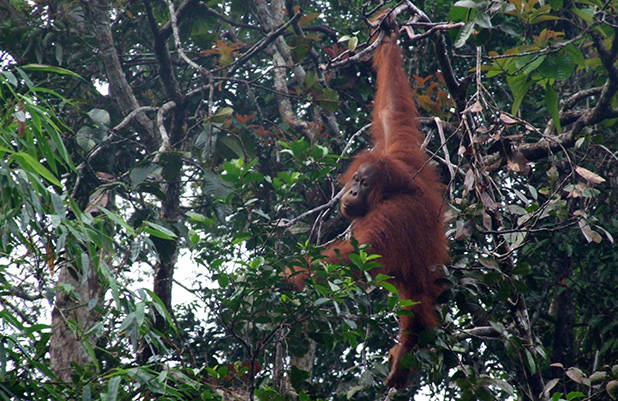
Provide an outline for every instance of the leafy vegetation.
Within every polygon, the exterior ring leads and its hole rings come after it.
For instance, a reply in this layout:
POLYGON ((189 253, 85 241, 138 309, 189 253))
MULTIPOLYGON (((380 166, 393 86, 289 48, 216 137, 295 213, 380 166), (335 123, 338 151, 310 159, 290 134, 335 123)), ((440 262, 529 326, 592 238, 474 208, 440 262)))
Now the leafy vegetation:
POLYGON ((293 291, 280 275, 285 268, 319 258, 318 247, 344 232, 348 224, 337 211, 338 176, 349 157, 368 146, 371 102, 375 86, 369 57, 372 39, 365 17, 380 2, 279 0, 89 1, 0 1, 0 385, 0 399, 322 400, 431 399, 460 400, 601 400, 618 398, 617 236, 618 2, 607 0, 385 2, 384 7, 398 7, 401 39, 429 150, 443 177, 451 256, 439 330, 421 335, 422 346, 406 362, 416 370, 408 390, 388 393, 382 382, 388 370, 387 353, 398 335, 394 318, 403 308, 387 278, 367 274, 380 260, 361 244, 351 266, 314 265, 316 274, 304 292, 293 291))

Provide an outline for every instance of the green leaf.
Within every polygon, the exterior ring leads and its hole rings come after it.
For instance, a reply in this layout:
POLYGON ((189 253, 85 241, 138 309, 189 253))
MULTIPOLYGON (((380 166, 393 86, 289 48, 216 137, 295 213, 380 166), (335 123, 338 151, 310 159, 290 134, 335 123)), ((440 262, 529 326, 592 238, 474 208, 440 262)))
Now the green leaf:
POLYGON ((106 401, 116 401, 118 394, 119 388, 121 381, 122 377, 120 376, 113 376, 108 383, 108 387, 106 401))
POLYGON ((579 66, 585 66, 585 60, 584 56, 580 50, 580 49, 573 45, 574 44, 569 44, 569 45, 565 47, 566 54, 570 57, 573 62, 579 66))
POLYGON ((63 197, 53 192, 50 192, 50 196, 54 210, 54 211, 56 215, 64 217, 66 212, 64 201, 63 197))
POLYGON ((257 397, 259 401, 283 401, 285 400, 283 396, 282 396, 277 392, 273 389, 267 386, 263 387, 255 390, 255 394, 257 397))
POLYGON ((573 8, 571 11, 580 18, 589 24, 593 24, 594 22, 594 10, 591 8, 587 8, 581 9, 573 8))
POLYGON ((102 207, 98 207, 98 210, 104 213, 111 221, 124 228, 131 235, 135 235, 135 231, 123 218, 116 214, 102 207))
POLYGON ((562 8, 563 6, 563 0, 549 0, 549 3, 553 11, 554 10, 558 10, 562 8))
POLYGON ((17 87, 18 83, 18 81, 15 75, 10 71, 0 71, 0 75, 1 73, 7 80, 9 84, 15 87, 17 87))
POLYGON ((38 161, 29 154, 21 152, 12 155, 11 158, 17 160, 23 169, 32 172, 44 178, 52 184, 62 188, 60 181, 46 168, 38 161))
POLYGON ((452 5, 455 7, 473 8, 477 8, 479 6, 478 5, 475 1, 469 0, 461 0, 452 5))
MULTIPOLYGON (((14 152, 14 151, 8 148, 0 146, 0 152, 8 153, 9 154, 13 154, 14 152)), ((1 154, 0 154, 1 157, 3 155, 1 154)))
POLYGON ((134 306, 136 306, 135 313, 135 317, 137 325, 140 326, 142 325, 144 321, 145 311, 145 305, 143 302, 139 302, 134 306))
POLYGON ((347 326, 351 328, 352 330, 356 330, 358 327, 356 323, 352 320, 345 318, 343 318, 343 319, 347 326))
POLYGON ((543 22, 548 21, 562 20, 564 18, 560 17, 551 15, 544 14, 546 15, 540 15, 533 18, 530 22, 531 24, 535 24, 543 22))
POLYGON ((321 298, 320 298, 315 301, 314 302, 314 306, 316 306, 316 307, 324 304, 330 302, 330 299, 328 298, 323 297, 321 298))
POLYGON ((381 282, 382 281, 386 281, 391 279, 394 277, 380 273, 375 277, 375 281, 381 282))
POLYGON ((340 37, 337 42, 340 43, 346 41, 347 41, 352 37, 349 35, 344 35, 340 37))
POLYGON ((350 51, 354 51, 356 48, 358 44, 358 37, 355 36, 351 38, 350 39, 348 42, 348 48, 350 51))
POLYGON ((144 166, 139 166, 132 169, 129 174, 129 178, 133 186, 137 186, 145 181, 146 179, 155 175, 160 171, 161 167, 154 163, 150 163, 144 166))
POLYGON ((251 238, 253 238, 252 237, 251 233, 245 232, 239 232, 234 234, 234 237, 231 243, 234 245, 241 243, 251 238))
POLYGON ((201 223, 208 225, 212 224, 213 222, 213 218, 210 218, 202 214, 191 211, 187 211, 186 214, 190 221, 201 223))
POLYGON ((304 138, 300 138, 300 139, 293 142, 289 144, 289 148, 292 152, 295 158, 300 159, 304 154, 310 146, 310 145, 304 138))
POLYGON ((225 121, 231 117, 234 111, 232 107, 226 106, 224 107, 219 108, 216 114, 210 117, 210 120, 213 122, 221 123, 225 121))
POLYGON ((290 380, 292 385, 296 390, 300 390, 302 385, 306 382, 309 377, 309 373, 307 371, 300 369, 295 366, 291 365, 290 376, 290 380))
POLYGON ((564 81, 568 79, 574 71, 575 67, 575 62, 569 56, 558 54, 551 55, 548 55, 547 57, 537 70, 544 78, 552 78, 560 81, 564 81))
POLYGON ((473 22, 468 22, 464 26, 459 33, 454 45, 455 48, 459 48, 463 46, 474 31, 475 23, 473 22))
POLYGON ((27 64, 20 67, 21 69, 31 71, 49 72, 63 75, 67 75, 72 76, 76 78, 83 79, 80 75, 74 72, 67 69, 55 66, 40 64, 32 63, 34 64, 27 64))
POLYGON ((379 281, 378 284, 386 290, 394 294, 398 294, 398 291, 394 285, 387 281, 379 281))
POLYGON ((534 82, 528 81, 527 76, 523 74, 520 74, 516 76, 507 76, 507 83, 513 94, 514 99, 511 111, 512 114, 516 114, 519 109, 520 105, 529 89, 534 82))
POLYGON ((109 125, 111 121, 110 117, 109 112, 103 109, 93 108, 95 109, 90 110, 87 114, 95 123, 107 126, 109 126, 109 125))
POLYGON ((537 369, 536 363, 532 354, 526 349, 525 351, 526 361, 527 366, 529 370, 530 374, 534 375, 536 373, 537 369))
POLYGON ((145 290, 149 295, 153 301, 153 305, 159 314, 164 317, 168 325, 176 332, 177 328, 171 316, 160 298, 151 290, 145 289, 145 290))
POLYGON ((173 240, 178 236, 175 233, 167 228, 149 221, 145 221, 142 223, 146 226, 142 230, 154 236, 162 239, 173 240))
POLYGON ((477 12, 475 8, 471 8, 455 6, 452 6, 449 11, 447 18, 451 21, 456 22, 468 22, 472 20, 477 12))
POLYGON ((544 101, 550 115, 558 133, 562 132, 561 131, 561 127, 559 115, 558 98, 558 94, 553 87, 548 85, 546 91, 544 101))
POLYGON ((91 401, 92 399, 92 391, 90 385, 86 384, 88 385, 85 385, 82 391, 82 401, 91 401))
POLYGON ((221 274, 216 274, 215 277, 218 283, 221 287, 222 288, 226 288, 230 283, 230 279, 228 275, 224 273, 219 273, 221 274))
POLYGON ((533 56, 523 57, 516 61, 516 65, 522 65, 523 67, 522 72, 524 75, 528 75, 534 71, 545 61, 546 55, 536 56, 537 55, 533 56))
POLYGON ((321 107, 326 110, 333 112, 337 111, 338 107, 339 98, 339 94, 334 90, 330 88, 323 88, 320 92, 315 98, 316 103, 321 107))
POLYGON ((106 134, 105 135, 104 129, 84 126, 77 131, 75 139, 78 145, 84 150, 88 152, 90 151, 105 138, 106 134))
POLYGON ((125 318, 121 324, 118 329, 120 332, 125 331, 129 328, 135 325, 136 319, 135 312, 130 312, 132 313, 127 314, 125 318))
POLYGON ((75 167, 67 149, 66 148, 59 134, 59 130, 57 127, 45 124, 45 131, 49 136, 52 140, 52 141, 61 157, 62 157, 62 161, 74 171, 75 171, 75 167))
POLYGON ((163 168, 161 172, 163 178, 168 181, 172 181, 176 179, 181 172, 182 166, 182 154, 179 152, 166 152, 161 154, 160 160, 160 164, 163 168))
POLYGON ((492 27, 491 18, 488 14, 484 13, 478 13, 474 21, 479 27, 487 29, 491 29, 492 27))
POLYGON ((353 265, 357 267, 361 267, 363 263, 359 255, 354 253, 350 253, 349 256, 349 258, 353 265))
POLYGON ((409 299, 401 299, 399 302, 399 306, 402 308, 411 307, 420 304, 420 301, 416 301, 409 299))
POLYGON ((240 142, 235 137, 231 136, 225 136, 218 138, 218 143, 220 143, 233 152, 236 157, 241 158, 245 157, 244 151, 240 142))

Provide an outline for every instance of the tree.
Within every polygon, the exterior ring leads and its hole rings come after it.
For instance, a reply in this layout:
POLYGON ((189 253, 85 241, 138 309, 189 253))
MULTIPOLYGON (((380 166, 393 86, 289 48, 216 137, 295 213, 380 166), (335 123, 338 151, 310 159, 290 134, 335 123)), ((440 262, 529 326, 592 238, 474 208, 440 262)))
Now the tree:
POLYGON ((358 399, 409 398, 419 391, 453 399, 604 399, 618 388, 616 302, 616 194, 618 83, 616 1, 530 1, 388 2, 396 14, 429 149, 444 178, 451 256, 441 329, 427 337, 408 363, 420 369, 408 391, 387 395, 381 382, 386 371, 385 356, 397 333, 392 318, 401 308, 386 280, 355 283, 351 269, 369 270, 376 264, 370 250, 360 246, 353 266, 318 266, 316 279, 301 293, 291 291, 278 275, 286 266, 304 262, 316 247, 344 232, 346 224, 337 211, 337 175, 349 156, 366 147, 374 75, 367 60, 373 48, 366 19, 380 2, 238 1, 0 1, 1 94, 4 105, 0 129, 0 251, 2 322, 7 334, 0 334, 0 395, 8 399, 90 398, 99 391, 108 399, 216 399, 234 394, 242 399, 358 399), (192 281, 179 257, 190 254, 196 271, 192 281), (193 295, 189 303, 175 299, 182 286, 193 295))

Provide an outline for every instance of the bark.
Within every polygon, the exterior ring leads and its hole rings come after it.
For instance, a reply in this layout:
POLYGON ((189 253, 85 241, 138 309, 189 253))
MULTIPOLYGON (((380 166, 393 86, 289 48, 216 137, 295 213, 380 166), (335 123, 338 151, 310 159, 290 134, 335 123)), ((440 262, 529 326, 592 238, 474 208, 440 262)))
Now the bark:
MULTIPOLYGON (((545 386, 543 377, 538 363, 541 359, 536 349, 537 343, 534 335, 524 294, 520 293, 514 288, 513 293, 508 303, 509 308, 514 331, 522 343, 522 348, 518 350, 519 358, 521 363, 515 367, 516 371, 516 381, 521 393, 522 399, 527 400, 534 401, 542 399, 543 390, 545 386), (534 366, 530 366, 525 361, 529 360, 528 355, 533 359, 534 366)), ((510 276, 514 268, 513 258, 509 257, 500 262, 500 268, 503 273, 510 276)), ((508 253, 511 249, 505 244, 498 247, 501 252, 508 253)))
MULTIPOLYGON (((163 240, 159 239, 155 241, 154 240, 159 260, 155 267, 155 275, 153 283, 153 291, 162 301, 169 313, 173 315, 172 306, 172 290, 174 269, 178 259, 178 240, 163 240)), ((161 220, 171 223, 178 221, 181 215, 180 204, 180 172, 179 170, 177 176, 166 183, 164 190, 167 199, 162 203, 161 220)), ((166 325, 165 318, 155 311, 155 318, 154 327, 160 331, 164 329, 166 325)))
MULTIPOLYGON (((182 214, 180 207, 181 179, 182 173, 181 164, 177 159, 177 152, 186 149, 185 133, 186 115, 185 97, 182 93, 175 75, 175 71, 166 41, 169 36, 177 28, 171 14, 169 21, 163 28, 159 28, 149 1, 145 1, 147 15, 154 38, 154 45, 155 53, 158 63, 161 82, 165 95, 173 100, 174 107, 170 127, 169 150, 166 146, 159 151, 172 151, 166 154, 159 153, 158 163, 164 165, 168 163, 176 167, 172 170, 168 166, 168 173, 162 189, 166 196, 161 206, 160 220, 173 225, 181 220, 182 214)), ((155 266, 155 274, 153 284, 153 291, 158 296, 169 313, 173 316, 172 303, 173 276, 178 257, 179 244, 177 239, 171 240, 154 239, 159 260, 155 266)), ((166 318, 155 311, 154 327, 162 332, 166 326, 166 318)), ((175 19, 182 18, 184 11, 195 2, 191 0, 187 0, 181 4, 180 8, 174 13, 175 19)), ((141 356, 146 361, 151 354, 151 348, 145 348, 141 356)), ((165 129, 162 121, 158 123, 160 131, 165 129)))
MULTIPOLYGON (((111 29, 111 22, 109 14, 110 3, 106 0, 82 0, 81 4, 84 8, 88 21, 92 24, 92 28, 99 48, 99 55, 103 62, 108 80, 110 93, 122 115, 126 115, 140 106, 126 78, 120 62, 119 56, 115 47, 111 29)), ((161 140, 155 134, 153 123, 144 112, 140 112, 135 116, 135 120, 142 135, 142 140, 149 150, 155 150, 158 146, 161 140)))
MULTIPOLYGON (((181 215, 180 206, 180 185, 181 169, 174 153, 166 153, 182 149, 184 134, 183 128, 186 118, 184 99, 180 91, 175 75, 166 41, 171 32, 171 28, 169 24, 159 30, 149 2, 145 1, 147 16, 155 39, 154 48, 158 63, 162 86, 167 97, 173 99, 160 108, 158 115, 161 119, 156 127, 140 106, 123 70, 119 55, 115 47, 111 29, 110 8, 110 0, 82 0, 81 4, 88 19, 91 24, 110 87, 110 94, 123 115, 134 113, 135 128, 139 131, 142 140, 149 152, 161 151, 154 159, 164 167, 168 164, 178 165, 177 171, 167 170, 166 179, 162 189, 166 196, 161 206, 160 219, 172 225, 178 221, 181 215), (172 107, 170 128, 171 134, 167 136, 164 117, 172 107)), ((159 259, 155 267, 153 286, 153 291, 162 301, 167 310, 171 312, 173 274, 178 255, 178 242, 174 240, 164 240, 153 238, 159 259)), ((165 318, 155 311, 154 326, 161 332, 166 326, 165 318)), ((177 19, 185 12, 194 1, 185 1, 178 11, 177 19)), ((153 352, 152 348, 146 347, 140 357, 146 361, 153 352)))
POLYGON ((70 263, 65 263, 61 268, 57 283, 57 293, 52 312, 52 330, 49 348, 51 369, 61 382, 72 382, 73 363, 83 366, 93 361, 85 348, 94 346, 96 339, 93 335, 86 335, 89 329, 99 321, 100 317, 96 307, 90 307, 93 300, 95 306, 99 304, 104 292, 103 287, 99 281, 96 269, 90 268, 87 272, 79 271, 70 263))
MULTIPOLYGON (((294 63, 291 51, 283 36, 279 36, 274 41, 270 49, 273 55, 274 73, 274 85, 278 93, 289 93, 286 71, 289 67, 293 72, 294 85, 298 86, 302 86, 306 75, 306 71, 300 63, 294 63)), ((272 31, 276 28, 284 23, 286 4, 281 0, 275 0, 269 5, 263 0, 254 0, 254 4, 256 8, 258 16, 264 26, 268 31, 272 31)), ((278 95, 277 98, 279 113, 283 121, 287 123, 311 138, 315 135, 309 123, 297 117, 289 97, 278 95)), ((339 128, 334 113, 320 108, 318 113, 315 114, 315 119, 323 124, 334 137, 340 134, 339 128)), ((298 34, 303 35, 303 31, 299 31, 298 34)), ((317 71, 321 75, 321 71, 317 71)))
POLYGON ((572 272, 572 262, 568 262, 554 267, 557 274, 559 286, 555 290, 553 306, 555 320, 554 337, 552 355, 552 362, 557 362, 561 363, 565 366, 574 366, 574 336, 575 314, 572 290, 568 287, 567 282, 572 272))

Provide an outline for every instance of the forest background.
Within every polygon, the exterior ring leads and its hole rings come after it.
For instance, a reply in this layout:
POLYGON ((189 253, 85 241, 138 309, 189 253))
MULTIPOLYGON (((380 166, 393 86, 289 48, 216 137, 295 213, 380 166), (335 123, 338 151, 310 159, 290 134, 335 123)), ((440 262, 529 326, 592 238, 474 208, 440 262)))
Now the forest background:
MULTIPOLYGON (((614 0, 527 0, 396 2, 265 0, 70 0, 0 0, 0 399, 201 400, 344 400, 411 399, 420 392, 435 400, 604 400, 618 397, 618 247, 618 190, 618 2, 614 0), (405 60, 427 138, 425 146, 443 176, 451 255, 439 330, 421 338, 423 344, 407 362, 417 370, 407 390, 389 393, 382 383, 387 371, 386 353, 396 339, 399 301, 385 278, 356 283, 348 266, 319 266, 317 277, 303 293, 290 290, 279 274, 346 230, 348 224, 337 211, 338 175, 351 156, 369 146, 370 107, 375 87, 367 18, 377 6, 397 7, 405 60)), ((367 272, 374 264, 366 249, 359 249, 352 268, 367 272)))

